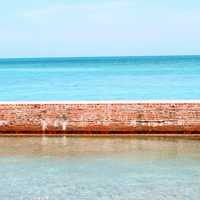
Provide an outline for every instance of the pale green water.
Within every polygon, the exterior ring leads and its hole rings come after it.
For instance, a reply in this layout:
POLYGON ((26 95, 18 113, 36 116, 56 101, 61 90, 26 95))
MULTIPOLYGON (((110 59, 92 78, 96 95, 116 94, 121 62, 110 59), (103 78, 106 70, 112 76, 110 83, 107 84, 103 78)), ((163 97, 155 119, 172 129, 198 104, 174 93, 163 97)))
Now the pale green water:
POLYGON ((36 200, 40 199, 47 200, 141 200, 145 199, 162 200, 200 200, 200 141, 196 141, 179 139, 144 139, 110 138, 24 138, 0 138, 0 199, 5 200, 11 199, 16 200, 36 200))

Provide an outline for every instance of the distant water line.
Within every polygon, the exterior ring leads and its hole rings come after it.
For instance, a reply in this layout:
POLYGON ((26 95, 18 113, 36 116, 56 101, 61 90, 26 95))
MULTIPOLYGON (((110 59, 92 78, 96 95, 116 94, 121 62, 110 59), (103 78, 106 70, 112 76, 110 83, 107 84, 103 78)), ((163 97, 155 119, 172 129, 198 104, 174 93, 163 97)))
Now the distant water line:
POLYGON ((46 58, 12 59, 0 59, 0 101, 30 101, 71 100, 120 100, 173 99, 200 99, 200 56, 158 56, 156 57, 126 57, 70 58, 46 58))

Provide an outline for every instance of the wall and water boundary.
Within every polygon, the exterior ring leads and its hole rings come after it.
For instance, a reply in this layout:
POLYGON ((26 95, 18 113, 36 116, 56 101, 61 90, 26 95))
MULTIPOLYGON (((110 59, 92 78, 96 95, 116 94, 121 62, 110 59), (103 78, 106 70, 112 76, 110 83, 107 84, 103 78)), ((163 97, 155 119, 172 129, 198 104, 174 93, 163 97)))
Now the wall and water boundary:
POLYGON ((76 101, 72 102, 0 102, 0 136, 40 136, 44 135, 55 136, 59 136, 63 135, 70 136, 78 136, 82 135, 87 136, 120 135, 143 135, 186 136, 200 136, 200 101, 85 101, 81 102, 76 101))

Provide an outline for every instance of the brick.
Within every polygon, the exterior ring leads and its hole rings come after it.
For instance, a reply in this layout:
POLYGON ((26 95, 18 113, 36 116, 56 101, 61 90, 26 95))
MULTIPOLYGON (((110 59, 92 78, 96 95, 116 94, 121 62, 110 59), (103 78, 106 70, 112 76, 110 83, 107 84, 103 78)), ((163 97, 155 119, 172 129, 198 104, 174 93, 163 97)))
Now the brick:
POLYGON ((105 104, 96 103, 92 104, 0 104, 0 133, 15 133, 15 134, 36 132, 41 134, 54 132, 66 134, 73 132, 76 133, 87 133, 89 134, 94 132, 105 133, 150 133, 166 133, 166 134, 179 132, 183 134, 188 133, 200 133, 200 103, 120 103, 105 104))

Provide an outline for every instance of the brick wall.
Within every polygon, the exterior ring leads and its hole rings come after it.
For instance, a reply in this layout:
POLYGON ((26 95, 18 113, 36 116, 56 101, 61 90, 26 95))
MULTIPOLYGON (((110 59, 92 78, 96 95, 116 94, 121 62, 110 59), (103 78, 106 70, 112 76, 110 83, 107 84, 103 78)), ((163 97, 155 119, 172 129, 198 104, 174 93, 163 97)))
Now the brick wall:
POLYGON ((0 133, 5 134, 9 133, 16 134, 24 133, 29 134, 33 133, 38 134, 57 134, 55 133, 64 134, 82 134, 97 133, 101 134, 104 133, 109 134, 116 133, 114 134, 135 133, 147 133, 151 134, 156 133, 164 133, 168 134, 173 133, 181 133, 179 134, 188 133, 200 133, 200 103, 87 103, 82 104, 76 103, 40 104, 35 103, 31 104, 4 104, 0 104, 0 133))

